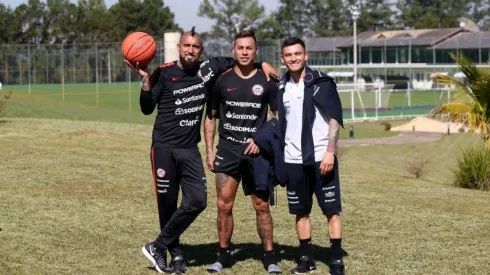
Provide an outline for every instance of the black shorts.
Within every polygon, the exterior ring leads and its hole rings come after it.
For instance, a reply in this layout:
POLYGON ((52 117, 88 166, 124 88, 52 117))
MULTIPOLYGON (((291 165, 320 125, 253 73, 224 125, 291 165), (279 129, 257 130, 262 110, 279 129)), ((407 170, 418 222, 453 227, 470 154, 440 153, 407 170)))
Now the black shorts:
POLYGON ((290 214, 310 214, 313 202, 313 193, 315 193, 318 203, 322 211, 326 215, 331 215, 340 213, 342 211, 341 204, 338 167, 337 159, 335 159, 334 168, 327 176, 321 176, 319 166, 320 168, 320 162, 316 162, 315 166, 304 166, 301 164, 294 164, 286 163, 285 168, 287 171, 289 180, 287 186, 287 195, 290 214))
POLYGON ((253 194, 258 196, 267 202, 268 198, 268 192, 264 190, 257 191, 255 187, 253 157, 242 154, 242 150, 234 150, 222 148, 218 148, 215 158, 214 165, 214 173, 223 173, 227 175, 232 177, 239 182, 241 181, 242 185, 245 195, 253 194))

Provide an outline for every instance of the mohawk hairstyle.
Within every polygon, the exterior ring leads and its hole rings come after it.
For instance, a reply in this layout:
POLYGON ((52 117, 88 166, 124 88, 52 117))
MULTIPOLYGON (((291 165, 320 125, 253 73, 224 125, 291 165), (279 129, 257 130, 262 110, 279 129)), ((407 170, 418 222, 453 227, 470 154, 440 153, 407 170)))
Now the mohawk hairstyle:
POLYGON ((191 30, 191 36, 194 36, 195 34, 195 26, 193 26, 191 30))

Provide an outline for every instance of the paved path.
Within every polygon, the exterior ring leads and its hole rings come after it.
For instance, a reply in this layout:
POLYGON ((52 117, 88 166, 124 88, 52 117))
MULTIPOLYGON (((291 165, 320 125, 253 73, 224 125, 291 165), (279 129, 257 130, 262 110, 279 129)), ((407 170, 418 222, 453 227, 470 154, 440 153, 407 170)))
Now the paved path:
POLYGON ((443 134, 439 133, 427 132, 401 132, 398 136, 377 138, 357 139, 343 139, 339 140, 339 145, 343 147, 354 146, 372 145, 383 144, 401 144, 420 143, 433 142, 438 141, 442 138, 443 134))

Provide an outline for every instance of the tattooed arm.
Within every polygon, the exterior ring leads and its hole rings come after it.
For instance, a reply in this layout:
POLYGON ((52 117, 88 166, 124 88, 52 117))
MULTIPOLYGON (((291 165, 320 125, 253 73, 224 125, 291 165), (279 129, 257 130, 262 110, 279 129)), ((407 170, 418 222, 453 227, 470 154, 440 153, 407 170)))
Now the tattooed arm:
POLYGON ((327 150, 322 160, 320 165, 321 175, 325 176, 327 174, 332 170, 334 166, 334 162, 335 158, 334 155, 336 151, 338 138, 339 137, 340 125, 338 121, 330 117, 329 122, 329 139, 327 147, 327 150))
POLYGON ((210 171, 214 171, 214 152, 213 148, 216 128, 216 119, 217 111, 215 110, 211 110, 206 116, 204 124, 205 143, 206 147, 206 162, 207 166, 210 171))

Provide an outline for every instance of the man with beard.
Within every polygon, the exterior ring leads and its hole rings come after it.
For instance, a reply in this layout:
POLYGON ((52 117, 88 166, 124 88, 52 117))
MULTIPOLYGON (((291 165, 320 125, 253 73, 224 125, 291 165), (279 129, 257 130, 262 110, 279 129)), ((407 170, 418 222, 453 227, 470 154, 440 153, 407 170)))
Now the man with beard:
POLYGON ((338 165, 337 159, 335 155, 340 128, 343 124, 341 102, 333 79, 321 72, 312 70, 306 63, 308 56, 304 43, 300 38, 292 37, 286 39, 282 45, 281 59, 288 71, 281 79, 278 94, 279 128, 285 142, 284 152, 285 168, 288 174, 287 195, 290 214, 296 215, 296 229, 300 244, 300 258, 296 267, 290 273, 295 274, 304 274, 316 271, 316 266, 313 256, 311 237, 312 227, 309 216, 312 208, 314 192, 321 210, 327 219, 331 246, 330 251, 330 275, 344 275, 341 247, 342 231, 340 216, 342 209, 341 204, 338 165))
MULTIPOLYGON (((179 60, 167 63, 156 69, 149 78, 147 70, 132 65, 126 61, 127 65, 134 69, 141 77, 140 107, 143 114, 150 115, 157 106, 158 112, 155 120, 152 137, 151 158, 152 169, 157 200, 161 232, 154 242, 149 243, 142 248, 142 252, 152 263, 158 272, 180 274, 185 273, 186 267, 179 243, 180 236, 207 206, 206 179, 200 154, 197 145, 200 140, 200 126, 203 109, 207 98, 206 85, 215 80, 217 76, 230 67, 234 66, 234 60, 230 58, 214 58, 201 62, 199 60, 203 50, 201 38, 193 29, 182 34, 178 46, 179 60), (179 186, 182 190, 182 200, 178 209, 177 205, 179 186), (172 257, 170 265, 167 265, 167 249, 172 257)), ((269 73, 276 75, 276 71, 269 65, 263 62, 262 67, 269 73)))
POLYGON ((244 29, 236 34, 233 48, 236 64, 234 68, 228 70, 220 76, 216 82, 212 98, 212 106, 208 106, 208 110, 204 125, 208 168, 216 174, 217 206, 217 221, 219 244, 219 253, 218 260, 206 269, 210 273, 219 273, 232 264, 230 248, 234 225, 233 218, 233 207, 240 180, 246 195, 251 195, 252 204, 256 212, 257 231, 264 248, 263 264, 269 275, 282 273, 273 254, 273 223, 269 205, 269 193, 268 188, 261 188, 256 180, 254 166, 254 155, 259 154, 259 149, 252 139, 252 135, 266 122, 269 106, 271 111, 277 116, 276 105, 277 84, 267 80, 263 72, 255 67, 253 63, 258 50, 254 33, 252 29, 244 29), (215 133, 215 120, 219 115, 219 138, 218 149, 215 156, 213 149, 215 133))

